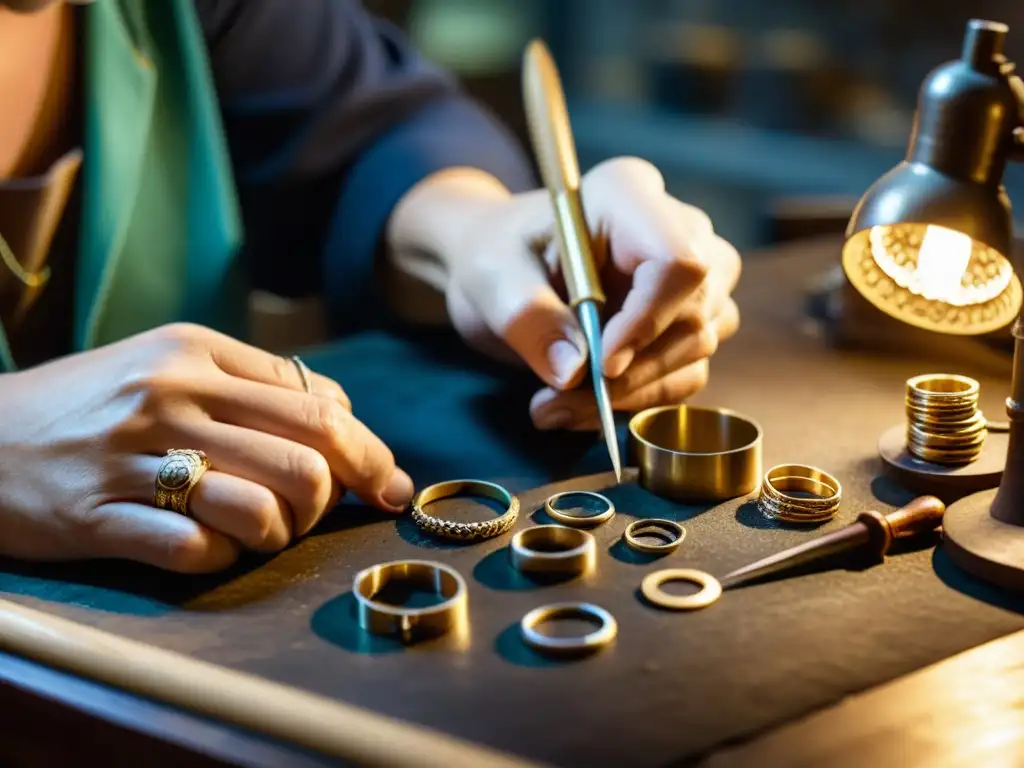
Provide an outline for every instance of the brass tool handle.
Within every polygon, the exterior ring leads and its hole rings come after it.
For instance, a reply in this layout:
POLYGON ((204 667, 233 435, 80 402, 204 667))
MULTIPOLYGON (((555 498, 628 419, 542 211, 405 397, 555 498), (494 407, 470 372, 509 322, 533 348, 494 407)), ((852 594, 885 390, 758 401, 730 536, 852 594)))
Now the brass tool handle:
POLYGON ((534 40, 526 48, 523 64, 523 97, 532 146, 544 183, 551 195, 554 207, 560 248, 560 264, 571 306, 590 300, 603 306, 605 299, 596 270, 589 233, 580 196, 580 171, 560 77, 549 51, 542 41, 534 40))

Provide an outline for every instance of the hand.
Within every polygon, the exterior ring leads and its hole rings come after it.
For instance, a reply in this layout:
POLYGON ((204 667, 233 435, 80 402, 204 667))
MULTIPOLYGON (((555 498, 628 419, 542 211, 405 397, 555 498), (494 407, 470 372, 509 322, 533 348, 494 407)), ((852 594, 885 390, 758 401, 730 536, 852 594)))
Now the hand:
POLYGON ((351 414, 350 402, 338 383, 314 373, 311 394, 306 393, 293 363, 199 326, 173 325, 22 372, 0 376, 0 555, 41 560, 124 558, 180 572, 215 571, 232 563, 242 548, 276 552, 311 529, 347 488, 382 510, 400 512, 412 494, 412 482, 399 468, 387 447, 351 414), (205 451, 212 464, 190 495, 189 517, 153 507, 155 480, 162 456, 173 447, 205 451))
MULTIPOLYGON (((708 379, 708 360, 719 344, 738 330, 739 312, 730 295, 740 275, 740 259, 734 247, 716 235, 706 214, 667 195, 661 174, 646 161, 622 157, 599 165, 584 177, 581 192, 607 301, 602 342, 602 362, 614 408, 625 412, 681 402, 700 390, 708 379)), ((586 346, 573 311, 565 303, 558 262, 552 207, 547 191, 537 190, 474 209, 475 220, 462 236, 459 256, 452 258, 446 296, 452 323, 471 344, 498 356, 512 351, 528 364, 547 385, 532 398, 531 415, 537 428, 598 429, 595 399, 589 389, 577 386, 586 374, 586 346)))

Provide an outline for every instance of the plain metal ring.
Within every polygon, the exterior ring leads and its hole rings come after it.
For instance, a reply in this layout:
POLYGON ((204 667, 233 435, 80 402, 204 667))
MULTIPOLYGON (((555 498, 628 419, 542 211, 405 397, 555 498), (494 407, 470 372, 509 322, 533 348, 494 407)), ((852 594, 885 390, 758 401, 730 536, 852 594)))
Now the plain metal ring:
POLYGON ((667 554, 678 549, 686 536, 686 529, 675 521, 659 519, 643 519, 632 522, 625 530, 622 538, 628 546, 636 551, 648 554, 667 554), (650 544, 640 541, 637 536, 646 532, 665 532, 668 531, 674 535, 668 542, 657 544, 650 544))
POLYGON ((461 575, 451 567, 438 562, 422 560, 402 560, 382 563, 360 571, 354 578, 353 593, 357 602, 359 624, 365 630, 375 634, 400 636, 404 642, 410 642, 418 638, 440 636, 453 629, 460 630, 466 627, 468 616, 467 586, 461 575), (429 588, 445 598, 444 602, 420 608, 411 608, 383 603, 373 599, 386 585, 396 581, 406 581, 429 588))
POLYGON ((545 525, 528 528, 517 533, 512 538, 509 549, 511 564, 518 572, 531 573, 583 575, 592 571, 596 561, 596 543, 594 537, 586 531, 555 525, 545 525), (541 543, 549 546, 544 549, 537 549, 541 543))
POLYGON ((545 502, 544 508, 547 515, 560 524, 578 528, 591 527, 604 523, 613 517, 616 511, 613 502, 605 496, 599 493, 588 491, 567 491, 552 495, 545 502), (596 515, 570 515, 554 506, 558 500, 571 496, 581 496, 596 499, 606 508, 596 515))
POLYGON ((694 610, 707 607, 716 601, 722 594, 722 587, 718 580, 708 573, 694 569, 667 569, 652 573, 645 577, 641 585, 641 592, 645 599, 659 607, 671 610, 694 610), (688 581, 701 587, 700 591, 693 595, 681 596, 669 595, 662 590, 662 585, 671 581, 688 581))
POLYGON ((581 602, 565 602, 547 605, 534 609, 524 616, 520 623, 521 634, 525 643, 536 651, 552 656, 569 656, 593 652, 611 643, 617 635, 617 621, 607 610, 593 604, 581 602), (544 622, 561 618, 577 618, 595 620, 601 625, 594 631, 581 636, 569 637, 558 637, 542 634, 535 628, 544 622))
POLYGON ((299 356, 295 355, 289 358, 297 370, 299 375, 305 392, 308 394, 313 394, 311 371, 302 359, 299 356))

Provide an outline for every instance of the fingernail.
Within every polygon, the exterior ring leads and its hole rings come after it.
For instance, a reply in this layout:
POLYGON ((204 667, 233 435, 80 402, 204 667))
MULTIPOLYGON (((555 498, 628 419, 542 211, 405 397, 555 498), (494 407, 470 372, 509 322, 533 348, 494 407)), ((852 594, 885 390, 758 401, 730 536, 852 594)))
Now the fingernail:
POLYGON ((538 429, 547 430, 561 429, 569 425, 572 419, 572 412, 565 410, 559 410, 554 410, 542 412, 535 417, 535 424, 538 429))
POLYGON ((388 484, 382 493, 382 500, 387 504, 397 509, 403 508, 408 504, 412 497, 414 492, 414 485, 411 479, 403 470, 396 468, 393 473, 388 484))
POLYGON ((605 366, 605 375, 609 378, 616 378, 622 375, 633 361, 635 354, 633 348, 624 348, 613 355, 608 361, 605 366))
POLYGON ((579 368, 583 361, 583 357, 578 348, 567 340, 561 339, 551 344, 548 349, 548 359, 557 382, 562 385, 570 381, 579 368))

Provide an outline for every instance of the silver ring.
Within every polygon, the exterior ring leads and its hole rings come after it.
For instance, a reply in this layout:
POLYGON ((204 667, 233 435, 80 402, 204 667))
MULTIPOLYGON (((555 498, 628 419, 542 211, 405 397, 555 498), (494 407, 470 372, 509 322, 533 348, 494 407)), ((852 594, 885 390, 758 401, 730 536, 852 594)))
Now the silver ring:
POLYGON ((288 358, 296 368, 300 377, 304 390, 308 394, 313 394, 311 371, 299 356, 295 355, 288 358))
POLYGON ((615 507, 611 500, 599 493, 588 491, 569 491, 554 494, 547 499, 544 506, 545 511, 552 519, 561 524, 573 527, 593 527, 609 520, 615 515, 615 507), (568 514, 563 510, 559 510, 556 505, 559 500, 573 496, 578 496, 597 500, 603 507, 599 513, 592 515, 578 515, 568 514))
POLYGON ((652 573, 645 577, 641 585, 641 592, 645 599, 659 607, 671 610, 694 610, 706 607, 715 602, 722 595, 722 587, 716 578, 709 574, 695 569, 667 569, 652 573), (701 587, 700 591, 693 595, 682 596, 670 595, 662 591, 662 585, 671 581, 688 581, 701 587))
POLYGON ((625 530, 622 538, 628 546, 636 551, 648 554, 667 554, 678 549, 686 536, 686 529, 675 521, 659 519, 643 519, 632 522, 625 530), (659 534, 668 533, 671 538, 663 543, 655 544, 650 544, 640 541, 638 536, 653 533, 659 534))
POLYGON ((535 650, 547 655, 560 656, 567 656, 593 652, 611 643, 617 635, 617 623, 612 614, 600 607, 589 603, 577 602, 566 602, 553 604, 536 608, 524 616, 520 623, 521 634, 525 643, 535 650), (594 631, 580 636, 559 637, 542 634, 535 628, 544 622, 561 618, 581 618, 587 620, 596 620, 600 627, 594 631))
POLYGON ((441 563, 422 560, 403 560, 382 563, 360 571, 354 578, 353 593, 358 605, 358 621, 363 630, 380 635, 397 635, 406 643, 417 639, 440 636, 452 630, 464 631, 468 625, 468 601, 465 581, 457 571, 441 563), (397 581, 403 581, 437 593, 445 599, 441 603, 421 608, 410 608, 392 605, 375 600, 375 596, 387 585, 397 581))
POLYGON ((445 538, 463 541, 477 541, 502 535, 511 529, 518 520, 519 499, 500 485, 479 480, 453 480, 434 484, 420 491, 412 500, 412 519, 417 526, 428 533, 445 538), (506 505, 506 511, 499 517, 483 522, 471 522, 467 523, 437 518, 426 513, 423 508, 431 502, 460 495, 474 495, 498 501, 506 505))
POLYGON ((524 573, 564 574, 583 575, 592 571, 596 561, 596 543, 594 537, 586 531, 555 525, 543 525, 525 529, 513 535, 509 549, 511 564, 517 570, 524 573))

